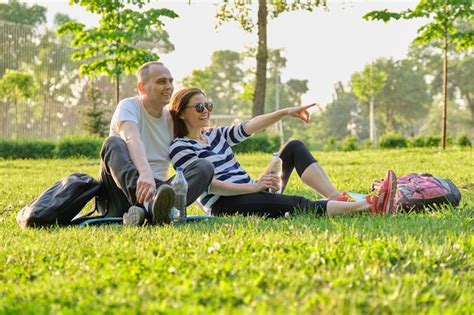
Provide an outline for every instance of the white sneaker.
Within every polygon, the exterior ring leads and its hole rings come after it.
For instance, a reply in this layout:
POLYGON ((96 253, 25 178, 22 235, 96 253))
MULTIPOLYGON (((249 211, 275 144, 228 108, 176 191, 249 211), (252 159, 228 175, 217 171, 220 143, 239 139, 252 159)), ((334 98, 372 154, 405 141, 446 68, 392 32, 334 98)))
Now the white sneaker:
POLYGON ((124 225, 137 226, 141 226, 144 224, 145 220, 145 209, 141 207, 137 206, 131 206, 127 212, 123 215, 123 223, 124 225))

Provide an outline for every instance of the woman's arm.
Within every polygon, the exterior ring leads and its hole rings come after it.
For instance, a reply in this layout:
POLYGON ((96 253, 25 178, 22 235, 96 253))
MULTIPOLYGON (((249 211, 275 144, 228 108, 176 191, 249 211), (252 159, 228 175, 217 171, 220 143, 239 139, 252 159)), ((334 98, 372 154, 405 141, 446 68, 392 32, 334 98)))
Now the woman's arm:
POLYGON ((305 123, 309 122, 309 114, 308 109, 316 105, 315 103, 309 105, 292 107, 283 109, 270 113, 253 117, 245 123, 244 127, 245 133, 252 134, 262 130, 270 126, 280 120, 286 116, 292 116, 297 118, 301 120, 305 123))
POLYGON ((232 183, 221 181, 222 180, 213 179, 210 186, 210 192, 217 195, 224 196, 229 196, 249 194, 264 191, 270 188, 278 190, 280 178, 274 175, 264 175, 255 183, 232 183))

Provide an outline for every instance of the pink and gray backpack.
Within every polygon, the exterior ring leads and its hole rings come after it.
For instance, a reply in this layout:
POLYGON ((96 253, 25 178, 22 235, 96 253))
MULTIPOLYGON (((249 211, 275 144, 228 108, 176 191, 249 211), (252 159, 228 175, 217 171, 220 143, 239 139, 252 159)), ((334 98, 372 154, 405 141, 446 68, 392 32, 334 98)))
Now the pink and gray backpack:
MULTIPOLYGON (((451 180, 433 176, 430 174, 421 174, 411 173, 397 178, 397 193, 395 199, 395 203, 398 211, 416 211, 435 206, 446 205, 450 204, 454 207, 458 206, 461 199, 461 194, 457 187, 453 184, 451 180)), ((378 190, 383 180, 377 180, 372 183, 372 190, 378 190)))

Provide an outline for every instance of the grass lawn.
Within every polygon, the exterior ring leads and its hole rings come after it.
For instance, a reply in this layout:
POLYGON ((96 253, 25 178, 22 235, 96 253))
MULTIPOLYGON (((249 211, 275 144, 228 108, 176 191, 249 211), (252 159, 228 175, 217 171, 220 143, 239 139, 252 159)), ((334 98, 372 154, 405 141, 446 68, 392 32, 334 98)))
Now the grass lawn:
MULTIPOLYGON (((81 313, 92 314, 115 313, 196 313, 321 314, 360 313, 390 314, 395 313, 421 314, 425 313, 474 314, 473 236, 474 192, 474 153, 470 150, 449 149, 445 152, 427 149, 317 153, 317 157, 339 189, 366 193, 372 180, 383 177, 387 168, 392 168, 399 175, 411 172, 427 172, 452 179, 462 192, 462 204, 456 209, 441 209, 437 211, 389 216, 358 215, 351 217, 328 218, 306 213, 275 220, 256 218, 230 217, 186 225, 138 228, 115 226, 78 228, 20 229, 15 221, 16 213, 55 181, 72 172, 84 172, 94 175, 98 173, 98 160, 0 160, 0 313, 81 313)), ((240 154, 242 165, 256 177, 271 158, 271 154, 240 154)), ((317 198, 294 174, 286 192, 317 198)), ((189 211, 198 213, 193 206, 189 211)))

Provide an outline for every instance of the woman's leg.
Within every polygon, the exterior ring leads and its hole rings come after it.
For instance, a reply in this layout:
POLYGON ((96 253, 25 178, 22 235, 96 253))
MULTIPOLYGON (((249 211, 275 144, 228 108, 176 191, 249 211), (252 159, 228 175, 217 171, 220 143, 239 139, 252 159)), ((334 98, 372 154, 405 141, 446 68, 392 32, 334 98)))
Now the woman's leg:
POLYGON ((327 204, 327 213, 329 216, 340 215, 348 215, 363 212, 370 210, 372 206, 366 200, 357 202, 347 202, 333 201, 329 200, 327 204))
POLYGON ((294 140, 287 143, 280 151, 280 156, 283 162, 282 187, 283 191, 286 186, 294 167, 304 183, 326 198, 331 199, 335 198, 341 195, 341 193, 332 183, 324 171, 311 154, 302 141, 294 140))
POLYGON ((274 218, 284 216, 287 212, 291 213, 298 209, 312 210, 319 214, 324 214, 326 211, 327 200, 312 201, 300 196, 292 196, 263 192, 258 193, 233 196, 221 196, 218 200, 212 207, 212 214, 217 216, 222 215, 234 215, 234 214, 263 216, 274 218))
POLYGON ((367 201, 353 202, 343 202, 322 200, 312 201, 300 196, 292 196, 263 192, 252 194, 220 197, 218 201, 212 206, 212 214, 217 216, 226 215, 236 215, 234 214, 264 216, 272 218, 281 217, 287 213, 291 213, 298 209, 315 211, 318 215, 326 213, 331 216, 336 215, 348 215, 367 211, 372 207, 367 201))

